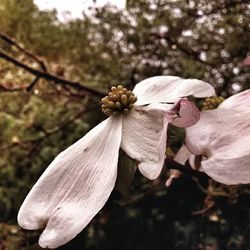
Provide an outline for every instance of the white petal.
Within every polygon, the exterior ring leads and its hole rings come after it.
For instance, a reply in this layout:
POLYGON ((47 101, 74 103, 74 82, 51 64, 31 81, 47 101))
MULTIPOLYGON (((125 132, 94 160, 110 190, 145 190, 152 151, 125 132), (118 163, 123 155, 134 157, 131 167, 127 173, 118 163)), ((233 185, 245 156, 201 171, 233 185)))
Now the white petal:
POLYGON ((178 112, 178 117, 174 119, 171 123, 173 125, 177 127, 188 127, 193 125, 198 122, 198 121, 200 118, 200 112, 196 106, 191 102, 186 99, 182 98, 174 105, 177 108, 178 112))
POLYGON ((206 111, 202 111, 200 114, 200 119, 194 126, 187 128, 186 129, 186 137, 185 142, 187 147, 189 151, 196 155, 206 155, 207 153, 207 149, 209 146, 211 138, 209 137, 213 137, 214 130, 215 130, 214 126, 216 126, 216 122, 217 118, 216 114, 217 111, 213 110, 210 110, 206 111))
POLYGON ((180 164, 185 165, 188 160, 190 167, 191 167, 195 170, 202 170, 200 169, 201 165, 201 161, 202 157, 200 155, 198 156, 195 155, 190 152, 186 146, 184 143, 177 153, 174 158, 175 161, 180 164))
POLYGON ((250 89, 243 91, 237 94, 233 95, 225 100, 220 104, 218 108, 220 109, 223 108, 242 108, 240 109, 250 108, 250 89))
POLYGON ((186 129, 186 144, 189 150, 195 154, 207 157, 207 160, 203 160, 201 163, 203 171, 217 181, 226 184, 231 184, 250 183, 250 109, 243 110, 225 109, 214 109, 216 110, 205 111, 201 112, 201 118, 198 123, 191 127, 186 129))
MULTIPOLYGON (((220 154, 220 155, 212 157, 207 160, 202 162, 202 170, 208 175, 215 180, 224 184, 230 185, 241 184, 249 184, 250 182, 250 154, 247 154, 243 156, 238 157, 236 156, 228 157, 228 155, 220 154)), ((226 152, 224 153, 230 153, 228 152, 230 151, 226 152)))
POLYGON ((166 105, 151 105, 144 107, 135 107, 128 115, 123 117, 123 134, 121 146, 124 151, 132 158, 138 161, 139 163, 138 167, 142 174, 149 179, 156 179, 159 175, 162 169, 164 163, 166 146, 166 134, 168 123, 174 118, 175 114, 171 110, 172 105, 166 105))
POLYGON ((46 227, 40 237, 39 244, 43 247, 55 248, 66 243, 76 236, 90 221, 103 206, 106 202, 114 186, 116 180, 118 156, 121 139, 121 118, 109 118, 94 128, 81 139, 61 153, 57 156, 37 182, 29 193, 20 209, 18 216, 19 225, 24 228, 33 230, 44 227, 46 227))
POLYGON ((174 158, 174 162, 175 161, 180 164, 185 165, 186 161, 190 158, 191 154, 190 152, 185 145, 182 145, 182 146, 177 153, 174 158))
POLYGON ((192 95, 198 98, 206 97, 210 96, 215 95, 214 88, 209 84, 205 82, 195 79, 184 79, 174 76, 157 76, 149 78, 142 81, 135 86, 133 93, 137 96, 137 100, 136 104, 141 105, 158 102, 176 102, 180 97, 184 97, 192 95))

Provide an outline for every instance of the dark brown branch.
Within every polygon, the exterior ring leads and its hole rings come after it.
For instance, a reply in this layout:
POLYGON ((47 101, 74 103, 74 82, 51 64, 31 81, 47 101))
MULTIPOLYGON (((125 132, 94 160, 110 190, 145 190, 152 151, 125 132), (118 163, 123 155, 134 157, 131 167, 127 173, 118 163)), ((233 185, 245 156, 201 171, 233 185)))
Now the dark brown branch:
POLYGON ((26 89, 28 92, 32 91, 33 88, 36 84, 40 78, 38 77, 39 76, 35 77, 33 81, 32 81, 28 87, 26 87, 26 89))
POLYGON ((45 79, 49 81, 53 81, 54 83, 62 85, 66 85, 89 94, 92 94, 99 97, 102 97, 106 95, 106 93, 101 92, 97 90, 92 89, 88 87, 84 86, 78 82, 71 81, 57 76, 49 73, 47 72, 43 72, 39 70, 33 68, 21 62, 2 51, 0 51, 0 58, 2 58, 7 61, 13 64, 18 67, 23 69, 33 75, 37 76, 37 77, 45 79))
POLYGON ((35 77, 30 84, 26 86, 20 87, 9 88, 5 86, 0 84, 0 93, 1 91, 4 92, 11 92, 26 91, 30 92, 33 88, 40 78, 41 77, 35 77))
MULTIPOLYGON (((47 72, 47 68, 44 62, 40 59, 33 53, 30 52, 20 45, 12 38, 6 34, 5 34, 2 32, 0 32, 0 38, 7 43, 16 48, 21 52, 25 54, 25 55, 29 57, 38 63, 42 71, 47 72)), ((40 77, 36 76, 30 84, 30 85, 25 88, 28 92, 32 91, 32 90, 38 81, 39 81, 40 77)), ((14 91, 18 91, 18 89, 14 89, 14 91)), ((23 90, 21 87, 19 90, 23 90)))
POLYGON ((13 88, 9 88, 5 86, 0 84, 0 93, 1 91, 4 92, 14 92, 26 90, 26 87, 13 88))
POLYGON ((125 207, 126 206, 131 205, 138 202, 142 200, 147 196, 151 195, 152 194, 163 187, 165 190, 165 186, 162 185, 162 182, 158 181, 160 180, 155 180, 152 184, 150 188, 144 192, 131 197, 127 200, 124 201, 119 204, 121 207, 125 207))
POLYGON ((11 45, 15 47, 20 51, 23 52, 23 53, 31 58, 39 64, 42 70, 46 72, 47 70, 45 63, 41 60, 35 55, 21 46, 12 38, 2 32, 0 32, 0 38, 11 45))

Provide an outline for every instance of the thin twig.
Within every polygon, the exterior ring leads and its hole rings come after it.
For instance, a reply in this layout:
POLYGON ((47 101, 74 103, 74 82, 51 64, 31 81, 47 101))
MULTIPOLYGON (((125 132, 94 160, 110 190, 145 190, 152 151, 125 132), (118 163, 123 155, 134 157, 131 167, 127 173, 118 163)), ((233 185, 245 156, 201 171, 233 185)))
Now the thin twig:
POLYGON ((19 142, 14 142, 9 144, 1 145, 0 146, 0 150, 3 151, 4 151, 17 146, 24 146, 28 144, 32 144, 39 143, 43 140, 48 138, 53 135, 61 131, 67 127, 73 122, 80 117, 88 112, 95 110, 97 107, 95 106, 89 109, 88 110, 84 109, 79 112, 74 116, 65 122, 58 126, 50 130, 46 130, 46 129, 41 127, 40 131, 44 132, 42 133, 44 134, 40 136, 35 138, 30 139, 26 139, 19 142))
POLYGON ((28 92, 32 91, 33 88, 40 78, 41 77, 36 76, 38 77, 35 77, 33 81, 32 81, 28 87, 26 87, 26 89, 28 92))
POLYGON ((124 201, 119 204, 121 207, 125 207, 126 206, 131 205, 140 201, 141 200, 142 200, 147 196, 148 196, 158 190, 159 190, 159 189, 162 185, 162 183, 158 180, 156 181, 154 181, 150 188, 144 192, 131 197, 127 200, 124 201))

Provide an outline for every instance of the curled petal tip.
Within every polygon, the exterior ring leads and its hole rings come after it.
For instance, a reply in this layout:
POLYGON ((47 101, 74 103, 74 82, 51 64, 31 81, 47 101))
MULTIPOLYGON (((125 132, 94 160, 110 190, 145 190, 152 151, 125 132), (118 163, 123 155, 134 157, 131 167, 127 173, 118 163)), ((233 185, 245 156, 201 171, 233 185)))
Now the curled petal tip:
MULTIPOLYGON (((26 205, 21 207, 18 213, 17 219, 19 226, 27 230, 36 230, 42 228, 46 225, 47 221, 47 218, 46 218, 41 215, 40 216, 40 212, 38 208, 35 208, 33 212, 33 210, 26 209, 26 205)), ((34 208, 35 207, 30 204, 30 207, 34 208)))
POLYGON ((160 168, 157 166, 150 165, 146 163, 142 164, 142 162, 138 167, 138 168, 143 176, 152 181, 158 178, 161 172, 162 167, 160 168))
POLYGON ((178 113, 178 117, 177 117, 170 123, 173 125, 179 127, 189 127, 195 124, 199 121, 200 117, 200 112, 196 106, 191 102, 186 99, 182 98, 174 105, 173 110, 174 110, 178 113))
POLYGON ((45 233, 41 233, 43 234, 41 235, 38 242, 41 247, 43 248, 47 248, 54 249, 63 244, 64 243, 61 243, 57 242, 58 235, 54 232, 52 230, 48 233, 49 232, 45 233))

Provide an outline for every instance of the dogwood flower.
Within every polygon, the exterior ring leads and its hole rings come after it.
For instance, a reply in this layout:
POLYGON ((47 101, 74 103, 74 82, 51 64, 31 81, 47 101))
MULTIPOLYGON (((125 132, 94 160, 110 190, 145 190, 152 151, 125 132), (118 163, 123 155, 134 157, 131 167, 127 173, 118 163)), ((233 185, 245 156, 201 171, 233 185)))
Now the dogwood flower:
POLYGON ((206 83, 198 80, 190 79, 185 80, 175 76, 159 76, 147 79, 137 84, 132 92, 121 86, 113 87, 108 96, 102 99, 102 109, 104 113, 110 116, 94 128, 83 137, 56 157, 33 187, 21 206, 18 216, 18 222, 21 227, 31 230, 45 228, 40 237, 39 243, 42 247, 55 248, 66 243, 76 236, 91 220, 105 204, 116 183, 118 156, 120 147, 132 158, 137 161, 140 172, 149 179, 156 179, 161 171, 164 163, 166 144, 166 133, 168 124, 171 123, 183 127, 191 126, 199 120, 199 112, 193 104, 183 97, 192 95, 196 97, 204 97, 214 95, 214 88, 206 83))
POLYGON ((189 128, 186 128, 186 137, 185 141, 186 145, 182 147, 175 157, 175 161, 184 164, 188 158, 191 166, 196 169, 203 171, 212 178, 217 181, 226 184, 245 184, 250 183, 250 89, 230 97, 220 104, 217 109, 202 111, 200 120, 193 126, 189 128))

